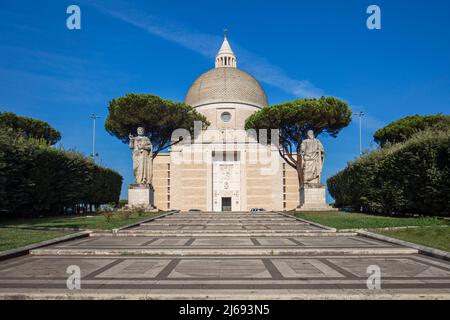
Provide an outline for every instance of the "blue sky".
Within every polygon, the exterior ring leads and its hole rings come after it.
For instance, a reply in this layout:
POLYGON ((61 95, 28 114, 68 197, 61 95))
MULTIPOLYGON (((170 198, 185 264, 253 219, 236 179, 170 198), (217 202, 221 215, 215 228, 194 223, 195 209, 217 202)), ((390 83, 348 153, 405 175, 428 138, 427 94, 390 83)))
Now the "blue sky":
MULTIPOLYGON (((94 112, 102 116, 97 132, 97 147, 101 163, 119 171, 124 177, 123 197, 128 183, 132 182, 132 166, 128 147, 106 133, 103 127, 109 100, 130 92, 151 93, 180 102, 195 78, 213 66, 213 58, 221 44, 223 28, 228 27, 230 43, 238 57, 239 66, 260 80, 272 104, 307 96, 332 95, 347 101, 353 110, 367 112, 363 122, 363 144, 365 148, 373 148, 373 132, 387 123, 410 114, 450 113, 450 2, 445 0, 400 0, 392 1, 336 0, 296 1, 292 0, 162 1, 134 1, 114 0, 102 1, 72 0, 8 1, 0 2, 0 110, 13 112, 47 121, 63 133, 62 146, 90 154, 92 142, 92 123, 88 116, 94 112), (366 7, 376 3, 382 11, 382 29, 374 31, 366 29, 366 7), (70 31, 66 27, 66 8, 72 4, 80 5, 82 15, 81 30, 70 31)), ((336 138, 323 138, 327 154, 324 179, 345 167, 346 163, 358 156, 358 125, 356 120, 336 138)))

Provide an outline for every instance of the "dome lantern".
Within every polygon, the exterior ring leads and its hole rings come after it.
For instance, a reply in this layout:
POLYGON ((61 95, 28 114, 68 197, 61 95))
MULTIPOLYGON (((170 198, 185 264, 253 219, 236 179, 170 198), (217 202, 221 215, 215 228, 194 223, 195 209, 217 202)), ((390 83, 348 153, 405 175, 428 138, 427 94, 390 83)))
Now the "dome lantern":
POLYGON ((237 68, 237 59, 228 41, 227 36, 227 31, 225 28, 224 33, 224 40, 215 60, 215 68, 237 68))

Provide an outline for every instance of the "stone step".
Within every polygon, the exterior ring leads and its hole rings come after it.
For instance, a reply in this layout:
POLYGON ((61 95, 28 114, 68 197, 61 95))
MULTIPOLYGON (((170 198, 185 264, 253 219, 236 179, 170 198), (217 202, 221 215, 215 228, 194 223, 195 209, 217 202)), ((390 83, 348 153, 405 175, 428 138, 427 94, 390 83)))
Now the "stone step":
POLYGON ((230 230, 242 231, 249 230, 247 231, 256 230, 277 230, 281 231, 285 230, 289 231, 298 230, 300 231, 305 230, 326 230, 324 229, 316 228, 305 225, 267 225, 241 225, 237 224, 231 225, 200 225, 202 224, 194 225, 181 225, 174 224, 167 226, 157 225, 151 224, 142 224, 137 227, 136 230, 159 230, 163 232, 167 230, 175 231, 182 230, 186 230, 195 231, 200 229, 198 228, 207 228, 202 230, 221 231, 232 231, 230 230))
POLYGON ((157 220, 162 220, 162 219, 166 220, 187 221, 203 221, 207 220, 224 221, 234 220, 249 221, 253 221, 257 220, 264 221, 294 221, 295 219, 280 216, 276 217, 182 217, 168 216, 159 219, 157 220))
POLYGON ((36 256, 122 256, 126 255, 133 256, 278 256, 282 255, 287 256, 349 255, 409 255, 418 253, 417 249, 399 247, 377 248, 309 248, 251 248, 245 249, 228 247, 230 248, 200 248, 196 249, 188 248, 184 249, 166 248, 157 248, 152 249, 148 248, 138 249, 85 249, 81 248, 75 249, 36 249, 31 251, 30 254, 36 256))
POLYGON ((231 229, 227 230, 222 229, 202 230, 192 230, 188 229, 174 230, 173 229, 167 230, 155 230, 142 228, 142 229, 136 228, 138 229, 133 229, 121 230, 120 233, 126 233, 124 234, 133 233, 143 233, 166 234, 193 234, 191 233, 200 234, 213 234, 219 236, 223 233, 233 233, 237 235, 257 234, 262 233, 267 234, 288 233, 297 234, 310 233, 314 233, 321 234, 333 232, 333 231, 318 229, 293 229, 271 230, 247 230, 239 229, 241 230, 231 229))
MULTIPOLYGON (((274 225, 297 225, 297 221, 275 221, 268 223, 264 221, 255 221, 249 222, 237 220, 220 221, 208 220, 209 221, 201 220, 203 221, 197 220, 193 220, 189 221, 183 220, 177 221, 179 220, 152 220, 154 221, 145 222, 141 224, 159 224, 182 225, 207 225, 211 224, 216 225, 263 225, 267 226, 274 225)), ((298 222, 298 225, 311 225, 308 223, 298 222)))
MULTIPOLYGON (((164 222, 161 220, 160 222, 154 221, 143 223, 139 225, 144 226, 148 225, 157 226, 244 226, 292 226, 294 222, 280 222, 268 224, 266 222, 244 223, 232 222, 234 223, 220 222, 203 222, 205 223, 197 222, 187 222, 185 221, 181 223, 171 222, 164 222)), ((308 223, 304 222, 295 222, 295 225, 309 225, 308 223)))
POLYGON ((273 219, 290 218, 285 216, 279 215, 267 215, 269 216, 254 215, 240 216, 236 215, 226 216, 218 215, 214 216, 208 215, 187 215, 183 216, 177 215, 169 215, 171 216, 167 216, 164 218, 169 218, 176 219, 174 218, 185 219, 194 219, 192 218, 201 219, 273 219))
POLYGON ((151 231, 137 232, 132 231, 126 232, 128 230, 124 230, 117 233, 106 233, 96 232, 91 234, 91 236, 95 236, 130 237, 185 237, 183 238, 190 237, 188 238, 197 237, 235 237, 239 238, 248 237, 315 237, 319 236, 322 237, 334 237, 357 236, 357 232, 339 232, 339 233, 330 231, 326 232, 294 232, 290 233, 284 232, 272 233, 264 231, 265 232, 241 233, 230 232, 224 233, 198 233, 194 231, 182 233, 160 233, 151 231))
POLYGON ((205 211, 195 212, 188 212, 185 211, 181 212, 177 212, 173 214, 180 215, 270 215, 270 214, 274 215, 279 214, 278 212, 270 211, 260 211, 256 212, 244 211, 237 211, 217 212, 213 212, 209 211, 209 212, 205 211))
POLYGON ((205 214, 220 215, 225 214, 223 215, 230 214, 275 214, 279 212, 273 211, 261 211, 257 212, 243 211, 219 211, 221 212, 213 211, 191 211, 193 212, 187 211, 179 211, 174 214, 205 214))
POLYGON ((293 218, 293 216, 285 215, 278 215, 280 214, 274 215, 227 215, 182 215, 173 214, 171 215, 167 215, 162 218, 169 218, 188 219, 192 218, 203 219, 253 219, 266 219, 270 218, 274 219, 281 218, 293 218))

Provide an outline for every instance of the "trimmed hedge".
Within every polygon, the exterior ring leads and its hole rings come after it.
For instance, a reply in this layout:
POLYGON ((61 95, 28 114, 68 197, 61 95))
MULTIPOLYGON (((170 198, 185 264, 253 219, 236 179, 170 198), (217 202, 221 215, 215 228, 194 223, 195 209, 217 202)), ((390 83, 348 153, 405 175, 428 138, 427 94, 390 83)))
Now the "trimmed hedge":
POLYGON ((48 146, 45 140, 26 139, 18 133, 13 133, 12 131, 0 130, 0 211, 21 215, 48 214, 62 213, 65 208, 73 207, 80 204, 95 205, 119 201, 120 192, 122 183, 122 177, 114 171, 97 165, 90 159, 76 152, 58 149, 48 146))
POLYGON ((348 207, 365 212, 397 214, 410 214, 450 216, 450 131, 443 131, 437 132, 425 131, 415 135, 408 141, 374 151, 350 163, 346 168, 327 180, 329 192, 336 201, 336 207, 348 207))

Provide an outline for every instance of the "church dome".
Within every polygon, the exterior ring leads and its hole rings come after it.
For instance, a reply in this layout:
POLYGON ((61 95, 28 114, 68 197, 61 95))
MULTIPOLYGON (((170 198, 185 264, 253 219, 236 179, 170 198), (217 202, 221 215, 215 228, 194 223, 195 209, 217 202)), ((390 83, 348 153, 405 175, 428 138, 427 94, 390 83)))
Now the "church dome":
POLYGON ((268 102, 266 94, 257 80, 249 74, 243 71, 233 67, 219 67, 210 70, 203 74, 192 84, 186 96, 185 101, 188 105, 195 107, 217 103, 241 103, 261 108, 267 106, 268 102))
POLYGON ((266 94, 257 80, 249 74, 241 70, 237 69, 237 59, 225 35, 223 43, 215 59, 215 68, 208 71, 199 77, 191 86, 186 96, 185 101, 189 106, 196 107, 218 103, 231 103, 244 104, 260 108, 267 106, 268 102, 266 94))

